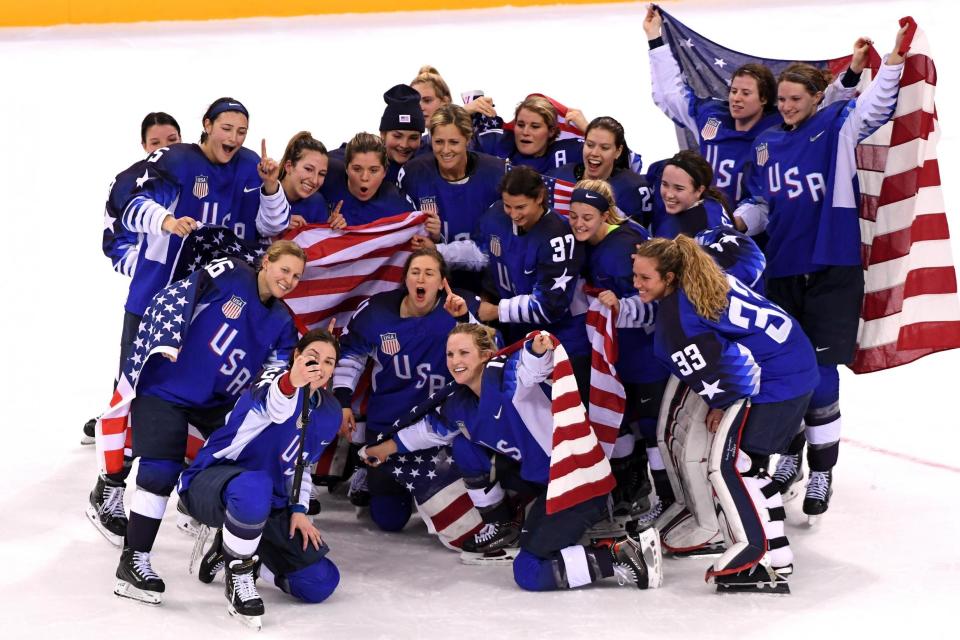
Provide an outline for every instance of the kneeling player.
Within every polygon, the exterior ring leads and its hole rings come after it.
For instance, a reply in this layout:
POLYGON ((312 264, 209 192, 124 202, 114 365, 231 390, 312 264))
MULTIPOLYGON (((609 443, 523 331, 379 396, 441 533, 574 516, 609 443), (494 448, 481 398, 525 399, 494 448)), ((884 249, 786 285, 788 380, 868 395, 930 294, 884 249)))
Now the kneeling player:
POLYGON ((329 549, 306 514, 311 488, 309 473, 303 474, 301 487, 291 487, 298 459, 306 466, 316 462, 327 445, 335 440, 342 417, 338 401, 325 388, 335 366, 338 346, 335 338, 326 330, 312 330, 300 339, 288 370, 266 369, 257 384, 239 399, 225 426, 213 433, 179 481, 178 491, 189 512, 204 524, 219 528, 212 547, 200 562, 199 579, 211 583, 221 568, 225 569, 228 611, 257 628, 265 608, 254 583, 259 574, 270 578, 278 588, 303 601, 317 604, 330 596, 339 583, 339 571, 326 556, 329 549), (300 389, 309 386, 306 408, 300 389), (300 422, 310 413, 305 426, 300 422))
POLYGON ((452 441, 456 463, 487 526, 476 536, 479 550, 492 548, 491 543, 506 544, 509 532, 515 540, 517 533, 509 521, 510 510, 502 508, 503 488, 490 482, 498 481, 504 486, 525 486, 536 495, 519 538, 520 551, 513 562, 515 582, 525 590, 540 591, 579 587, 609 576, 642 589, 660 587, 661 580, 659 537, 653 528, 636 538, 622 537, 608 547, 580 545, 579 540, 590 527, 605 516, 607 493, 613 484, 608 463, 595 437, 588 453, 561 461, 560 485, 550 485, 551 465, 556 428, 583 436, 578 440, 565 439, 556 446, 576 449, 592 437, 566 354, 561 348, 554 357, 555 338, 543 332, 509 353, 496 357, 492 331, 482 326, 459 324, 447 340, 447 366, 459 386, 435 414, 398 432, 392 439, 364 450, 369 464, 378 465, 394 452, 412 451, 452 441), (553 374, 552 400, 542 384, 553 374), (568 410, 551 415, 551 402, 554 407, 569 404, 568 410), (556 427, 552 426, 574 414, 574 423, 556 427), (563 470, 564 462, 575 468, 563 470), (498 475, 491 474, 491 464, 498 475))
POLYGON ((786 580, 792 572, 793 555, 783 531, 783 504, 767 473, 770 454, 784 452, 793 436, 800 430, 803 414, 818 380, 814 350, 794 319, 732 276, 727 276, 693 239, 680 235, 674 240, 656 239, 639 246, 634 261, 635 283, 643 302, 660 301, 654 351, 688 387, 700 395, 711 408, 706 417, 706 427, 716 434, 710 461, 710 480, 718 504, 727 550, 707 573, 722 590, 751 590, 771 587, 779 591, 788 591, 786 580), (730 409, 737 401, 750 398, 749 408, 730 409))

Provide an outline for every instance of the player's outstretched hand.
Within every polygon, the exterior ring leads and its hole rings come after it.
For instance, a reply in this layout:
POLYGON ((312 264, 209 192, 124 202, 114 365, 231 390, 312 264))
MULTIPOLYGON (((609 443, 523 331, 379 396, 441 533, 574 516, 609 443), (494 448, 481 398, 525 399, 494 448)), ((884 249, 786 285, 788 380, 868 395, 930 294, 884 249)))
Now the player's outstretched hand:
POLYGON ((176 218, 172 215, 168 215, 162 222, 162 229, 167 232, 178 236, 184 238, 199 227, 198 223, 191 217, 186 217, 176 218))
POLYGON ((297 229, 306 225, 307 224, 305 219, 303 216, 296 214, 292 214, 290 218, 290 222, 288 226, 289 230, 297 229))
POLYGON ((331 229, 338 230, 344 229, 347 225, 345 218, 342 214, 341 211, 343 204, 343 200, 340 200, 330 214, 328 218, 327 222, 331 229))
POLYGON ((298 389, 312 383, 320 382, 323 375, 314 355, 301 354, 294 359, 290 371, 289 378, 292 385, 298 389))
POLYGON ((618 313, 620 309, 620 302, 615 293, 609 290, 603 290, 597 297, 599 302, 605 306, 612 309, 618 313))
POLYGON ((852 72, 859 74, 864 70, 869 61, 870 49, 874 43, 869 37, 859 37, 853 45, 853 53, 849 67, 852 72))
POLYGON ((397 447, 396 442, 392 439, 388 439, 376 445, 362 447, 358 453, 364 463, 372 467, 376 467, 384 463, 389 457, 397 452, 397 447))
POLYGON ((446 299, 443 306, 446 311, 454 318, 458 318, 468 313, 468 308, 464 298, 454 293, 450 287, 448 282, 445 278, 443 287, 446 294, 446 299))
POLYGON ((411 247, 415 250, 422 249, 420 248, 435 249, 437 245, 428 237, 420 235, 416 235, 411 238, 411 247))
POLYGON ((436 242, 441 239, 441 230, 442 226, 438 214, 435 212, 430 212, 424 224, 424 228, 432 240, 436 242))
POLYGON ((661 36, 662 30, 662 17, 659 10, 652 3, 647 6, 647 12, 643 24, 644 31, 648 40, 653 40, 661 36))
POLYGON ((897 33, 894 46, 892 51, 887 58, 886 63, 890 65, 897 65, 903 62, 905 54, 909 51, 913 36, 916 30, 916 23, 909 18, 905 18, 900 21, 900 27, 897 33))
POLYGON ((480 96, 468 103, 463 107, 468 114, 478 113, 488 117, 496 117, 497 115, 492 97, 486 96, 480 96))
POLYGON ((261 140, 261 159, 257 166, 258 175, 263 182, 263 190, 265 194, 270 195, 276 194, 279 188, 279 182, 280 164, 268 156, 267 152, 265 139, 261 140))
POLYGON ((533 338, 531 348, 536 355, 540 356, 547 352, 556 349, 550 335, 545 332, 541 332, 533 338))
POLYGON ((323 543, 321 535, 318 529, 304 513, 294 512, 290 518, 289 538, 293 539, 297 531, 300 531, 303 538, 303 551, 307 550, 308 544, 312 544, 317 551, 323 543))
POLYGON ((581 110, 571 108, 566 111, 565 119, 570 123, 577 127, 581 132, 585 132, 588 126, 588 122, 585 116, 581 110))
POLYGON ((478 311, 478 319, 482 322, 491 322, 499 319, 499 306, 487 301, 481 301, 478 311))

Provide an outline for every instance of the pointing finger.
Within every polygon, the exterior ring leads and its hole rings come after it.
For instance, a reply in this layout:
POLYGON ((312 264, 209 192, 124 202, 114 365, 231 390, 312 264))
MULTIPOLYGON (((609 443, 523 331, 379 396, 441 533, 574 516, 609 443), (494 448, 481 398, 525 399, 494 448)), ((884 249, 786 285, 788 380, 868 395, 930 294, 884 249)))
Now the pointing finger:
POLYGON ((267 155, 266 142, 264 137, 261 141, 261 159, 266 160, 268 156, 267 155))
POLYGON ((330 320, 327 327, 327 331, 331 334, 334 330, 335 325, 336 321, 336 317, 334 315, 330 320))

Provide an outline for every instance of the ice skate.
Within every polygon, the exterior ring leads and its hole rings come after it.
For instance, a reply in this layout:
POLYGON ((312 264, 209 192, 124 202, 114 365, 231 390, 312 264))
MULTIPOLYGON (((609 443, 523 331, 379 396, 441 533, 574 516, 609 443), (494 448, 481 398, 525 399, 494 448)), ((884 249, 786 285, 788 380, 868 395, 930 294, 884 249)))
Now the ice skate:
POLYGON ((84 424, 82 431, 82 436, 80 442, 81 445, 90 445, 95 444, 95 429, 98 418, 92 418, 84 424))
POLYGON ((139 552, 125 547, 116 571, 117 580, 114 590, 115 595, 139 601, 146 604, 157 605, 161 603, 165 585, 161 578, 152 569, 149 552, 139 552))
POLYGON ((367 471, 364 466, 360 466, 355 470, 350 479, 347 495, 351 504, 358 508, 358 516, 359 510, 369 506, 370 502, 370 496, 367 479, 367 471))
POLYGON ((214 538, 211 546, 200 560, 197 569, 197 575, 199 580, 204 583, 208 584, 213 582, 219 572, 225 568, 225 557, 223 552, 222 537, 222 529, 218 529, 214 538))
POLYGON ((635 534, 651 527, 659 516, 665 511, 665 509, 670 505, 658 499, 655 503, 651 505, 647 502, 647 509, 643 510, 636 509, 630 515, 630 519, 626 524, 626 529, 627 533, 635 534))
POLYGON ((716 585, 716 593, 756 593, 779 594, 785 595, 790 593, 788 579, 793 569, 792 564, 784 567, 775 568, 770 566, 768 561, 765 557, 762 561, 747 569, 733 574, 716 576, 712 579, 716 585))
POLYGON ((828 510, 829 502, 832 495, 832 471, 812 471, 809 480, 803 505, 803 511, 808 517, 808 524, 812 526, 818 521, 820 516, 828 510))
POLYGON ((519 552, 518 547, 508 547, 492 551, 480 553, 471 553, 461 550, 460 559, 461 564, 473 566, 506 565, 511 565, 519 552))
POLYGON ((659 535, 656 529, 648 529, 635 537, 625 536, 615 541, 609 549, 613 559, 615 576, 621 586, 632 585, 640 589, 648 589, 659 588, 662 584, 662 556, 659 535))
POLYGON ((125 488, 125 483, 113 481, 100 475, 93 491, 89 495, 90 504, 86 510, 86 515, 95 528, 112 544, 120 549, 123 545, 128 521, 123 504, 125 488))
POLYGON ((201 523, 192 517, 188 512, 182 502, 177 501, 177 520, 176 525, 178 530, 182 533, 193 538, 196 538, 201 527, 201 523))
POLYGON ((256 587, 256 582, 259 566, 259 559, 257 555, 244 560, 232 559, 226 566, 226 580, 225 595, 228 601, 227 611, 231 616, 235 617, 246 626, 259 630, 262 626, 262 619, 265 609, 256 587))
POLYGON ((773 486, 781 493, 783 502, 785 503, 799 496, 802 485, 802 481, 804 477, 800 454, 785 454, 780 456, 778 461, 776 470, 772 476, 773 486))
POLYGON ((487 523, 481 529, 473 538, 465 541, 462 547, 462 552, 473 554, 481 554, 498 551, 507 548, 517 546, 520 536, 520 527, 513 521, 509 522, 487 523))

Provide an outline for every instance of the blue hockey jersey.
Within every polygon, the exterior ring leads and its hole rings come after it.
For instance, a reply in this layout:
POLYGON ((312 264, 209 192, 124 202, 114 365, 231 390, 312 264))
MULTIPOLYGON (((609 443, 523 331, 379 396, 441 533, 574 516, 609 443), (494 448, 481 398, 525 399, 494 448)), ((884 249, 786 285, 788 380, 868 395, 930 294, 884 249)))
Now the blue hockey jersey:
MULTIPOLYGON (((157 397, 177 405, 201 408, 219 406, 233 401, 252 381, 265 363, 283 363, 295 347, 297 336, 290 311, 281 300, 271 299, 266 305, 260 301, 256 274, 244 261, 234 258, 225 258, 210 263, 179 283, 174 290, 196 288, 194 311, 184 332, 176 363, 160 357, 148 358, 139 375, 136 393, 157 397)), ((154 298, 151 308, 155 314, 168 313, 172 322, 186 301, 184 294, 174 295, 169 288, 154 298)), ((157 326, 159 318, 153 317, 153 325, 157 326)))
POLYGON ((450 182, 442 178, 433 155, 417 157, 406 163, 399 176, 399 186, 419 211, 436 211, 442 221, 442 233, 445 241, 470 240, 480 217, 487 208, 500 198, 499 184, 506 170, 505 160, 485 154, 469 152, 466 176, 462 181, 450 182))
MULTIPOLYGON (((185 494, 195 476, 205 469, 218 464, 232 464, 249 471, 263 471, 270 477, 273 483, 272 508, 279 509, 294 506, 295 510, 304 511, 308 508, 312 484, 309 471, 304 473, 299 491, 299 502, 292 506, 290 501, 300 439, 299 421, 304 391, 299 388, 290 399, 280 391, 277 382, 284 369, 266 369, 254 385, 239 398, 225 425, 212 433, 187 469, 182 472, 178 485, 178 493, 185 494)), ((316 462, 329 444, 336 441, 342 417, 340 406, 330 392, 320 389, 310 399, 310 414, 304 438, 303 459, 306 467, 316 462)))
POLYGON ((723 270, 751 288, 758 293, 763 294, 763 273, 767 262, 762 251, 750 237, 729 226, 720 226, 701 231, 694 238, 723 270))
POLYGON ((203 224, 229 226, 239 206, 239 199, 245 191, 258 191, 261 183, 256 171, 259 155, 242 147, 229 163, 222 165, 211 163, 197 144, 178 144, 156 150, 143 162, 143 172, 135 181, 135 187, 124 207, 121 219, 124 228, 143 236, 125 308, 129 312, 140 316, 153 295, 169 283, 173 264, 182 244, 182 238, 162 230, 163 220, 170 214, 178 218, 190 217, 203 224))
POLYGON ((350 226, 370 223, 383 218, 415 210, 413 203, 401 193, 394 183, 385 179, 375 195, 367 201, 361 201, 350 193, 347 184, 346 168, 341 161, 331 157, 327 176, 320 191, 331 210, 342 200, 341 213, 350 226))
POLYGON ((755 292, 732 276, 728 276, 729 285, 728 305, 717 322, 699 316, 683 290, 679 289, 659 301, 657 328, 655 335, 655 354, 712 408, 725 408, 738 399, 748 397, 758 404, 792 399, 812 391, 819 381, 815 351, 797 321, 776 305, 755 292))
POLYGON ((719 227, 733 228, 729 215, 720 202, 711 198, 707 198, 690 208, 677 214, 669 214, 661 205, 655 209, 652 222, 652 235, 665 238, 672 239, 681 234, 694 238, 702 230, 719 227))
MULTIPOLYGON (((616 169, 607 180, 613 190, 618 209, 626 216, 645 226, 649 224, 653 210, 655 185, 651 186, 646 177, 628 169, 616 169)), ((583 178, 584 171, 583 162, 565 165, 549 171, 547 175, 575 183, 583 178)))
POLYGON ((140 246, 141 234, 124 229, 121 219, 124 207, 133 191, 137 186, 137 179, 144 174, 146 160, 140 160, 118 174, 110 185, 108 197, 105 205, 102 240, 102 250, 105 256, 110 259, 114 270, 124 275, 132 276, 136 266, 140 246))
POLYGON ((548 210, 530 230, 525 232, 516 227, 503 208, 502 201, 498 201, 482 215, 474 241, 487 258, 487 277, 484 284, 499 300, 499 318, 508 344, 524 336, 533 329, 545 329, 561 340, 570 356, 589 354, 584 317, 586 310, 585 300, 578 299, 579 306, 574 304, 579 279, 584 263, 584 248, 576 242, 566 219, 548 210))
MULTIPOLYGON (((446 337, 457 322, 443 307, 447 294, 441 290, 437 306, 425 316, 401 318, 400 307, 407 290, 402 288, 373 295, 357 309, 341 336, 341 356, 335 371, 333 384, 336 395, 342 406, 348 407, 354 390, 368 362, 372 361, 371 396, 367 408, 367 433, 381 433, 388 430, 401 416, 439 390, 451 379, 446 364, 446 337)), ((474 322, 479 305, 479 297, 457 290, 467 303, 474 322)))
POLYGON ((515 146, 514 131, 491 131, 479 136, 480 151, 508 160, 514 166, 528 166, 540 173, 545 175, 551 170, 569 163, 575 163, 582 160, 583 138, 569 138, 550 142, 542 156, 529 156, 520 152, 515 146))

